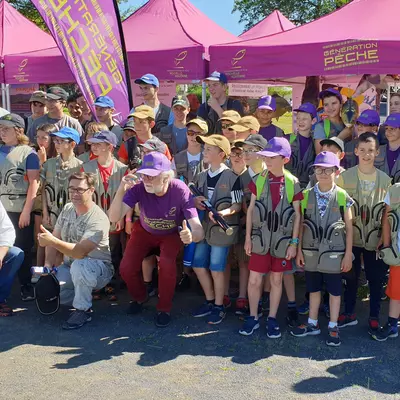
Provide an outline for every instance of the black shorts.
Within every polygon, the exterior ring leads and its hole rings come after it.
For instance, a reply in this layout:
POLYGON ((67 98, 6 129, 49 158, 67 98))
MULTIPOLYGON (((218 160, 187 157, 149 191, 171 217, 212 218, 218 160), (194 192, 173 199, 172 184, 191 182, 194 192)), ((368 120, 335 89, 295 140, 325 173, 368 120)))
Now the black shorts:
POLYGON ((313 293, 322 291, 324 282, 325 283, 327 292, 334 296, 340 296, 342 293, 342 276, 340 273, 336 274, 332 274, 317 272, 313 272, 307 271, 305 272, 306 282, 306 287, 308 292, 313 293))

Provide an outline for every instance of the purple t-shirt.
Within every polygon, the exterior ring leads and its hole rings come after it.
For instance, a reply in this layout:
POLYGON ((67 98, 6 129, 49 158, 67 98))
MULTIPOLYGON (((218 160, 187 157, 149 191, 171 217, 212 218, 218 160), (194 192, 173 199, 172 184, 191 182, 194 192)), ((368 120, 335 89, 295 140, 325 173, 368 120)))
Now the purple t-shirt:
POLYGON ((303 158, 310 145, 312 142, 312 138, 310 137, 305 137, 299 134, 298 133, 300 148, 300 157, 303 158))
POLYGON ((165 235, 178 232, 178 227, 181 226, 184 219, 188 220, 198 216, 190 191, 184 182, 177 179, 173 179, 170 184, 168 191, 164 196, 158 196, 154 194, 148 193, 145 189, 143 182, 138 183, 124 195, 123 202, 132 208, 138 203, 140 208, 140 221, 143 228, 151 234, 160 235, 165 235))
POLYGON ((276 126, 272 124, 271 124, 268 126, 260 128, 259 133, 261 135, 268 141, 272 139, 272 138, 276 136, 276 126))
POLYGON ((389 171, 391 171, 396 161, 400 154, 400 147, 396 150, 393 151, 389 149, 389 146, 387 149, 387 161, 389 169, 389 171))

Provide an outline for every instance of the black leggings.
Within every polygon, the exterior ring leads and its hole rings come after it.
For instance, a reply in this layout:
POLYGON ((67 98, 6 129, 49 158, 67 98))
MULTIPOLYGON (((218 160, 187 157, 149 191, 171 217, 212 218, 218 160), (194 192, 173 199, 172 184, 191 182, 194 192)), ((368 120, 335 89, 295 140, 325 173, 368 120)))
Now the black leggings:
POLYGON ((29 284, 31 280, 31 274, 30 269, 32 266, 32 249, 34 245, 34 216, 31 212, 30 219, 30 223, 26 228, 20 229, 18 225, 20 216, 21 213, 15 212, 8 212, 8 215, 14 226, 16 234, 15 246, 21 249, 24 253, 25 257, 22 265, 18 272, 18 277, 21 285, 29 284))

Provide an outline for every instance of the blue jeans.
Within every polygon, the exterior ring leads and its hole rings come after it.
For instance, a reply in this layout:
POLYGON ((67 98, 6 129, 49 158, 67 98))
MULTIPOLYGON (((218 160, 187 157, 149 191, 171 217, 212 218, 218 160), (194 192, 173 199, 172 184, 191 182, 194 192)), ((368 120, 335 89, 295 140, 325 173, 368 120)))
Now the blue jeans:
POLYGON ((230 246, 226 247, 212 246, 204 241, 196 244, 196 247, 193 260, 193 268, 208 268, 212 271, 217 272, 224 272, 226 266, 227 258, 230 246))
POLYGON ((21 266, 24 260, 24 252, 17 247, 11 247, 4 258, 2 264, 0 271, 0 303, 4 303, 8 297, 10 293, 14 278, 21 266))

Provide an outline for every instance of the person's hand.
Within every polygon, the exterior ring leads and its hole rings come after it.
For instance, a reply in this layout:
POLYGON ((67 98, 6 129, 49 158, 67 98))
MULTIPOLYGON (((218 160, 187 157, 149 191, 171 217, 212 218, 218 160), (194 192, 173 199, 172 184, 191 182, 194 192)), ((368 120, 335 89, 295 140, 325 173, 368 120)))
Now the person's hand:
POLYGON ((196 208, 200 210, 205 210, 205 208, 202 202, 208 200, 203 196, 197 196, 199 197, 194 197, 194 203, 196 208))
MULTIPOLYGON (((215 224, 217 224, 216 219, 215 221, 214 214, 211 212, 209 212, 209 219, 215 224)), ((222 216, 221 212, 219 211, 218 210, 217 214, 222 216)))
POLYGON ((20 229, 22 229, 28 226, 29 226, 31 218, 30 213, 26 211, 22 211, 22 212, 20 215, 19 221, 18 225, 20 229))
POLYGON ((297 248, 293 246, 289 245, 286 252, 286 260, 290 260, 296 258, 297 254, 297 248))
POLYGON ((296 262, 296 266, 300 268, 300 269, 304 269, 305 263, 303 251, 299 248, 297 251, 296 262))
POLYGON ((208 105, 214 110, 217 112, 217 111, 221 109, 221 107, 219 103, 215 98, 211 97, 210 97, 208 101, 208 105))
POLYGON ((125 192, 130 189, 137 183, 138 179, 137 175, 135 175, 136 169, 135 170, 129 171, 129 173, 123 177, 120 184, 119 189, 124 191, 125 192))
POLYGON ((252 243, 251 238, 246 238, 244 248, 245 252, 247 256, 251 256, 252 252, 252 243))
POLYGON ((37 154, 39 158, 40 165, 43 165, 47 160, 47 155, 46 150, 43 146, 39 146, 39 148, 37 152, 37 154))
POLYGON ((345 273, 350 271, 352 267, 352 253, 345 253, 341 263, 341 271, 345 273))
POLYGON ((131 235, 133 225, 132 221, 125 221, 125 231, 127 235, 131 235))
POLYGON ((192 234, 189 228, 188 228, 186 220, 183 220, 182 224, 182 228, 179 233, 181 241, 186 245, 192 243, 192 234))
POLYGON ((124 226, 124 218, 123 218, 117 222, 115 227, 115 231, 117 231, 118 232, 123 230, 124 226))
POLYGON ((43 233, 39 233, 38 236, 38 241, 41 247, 43 247, 50 246, 53 242, 55 238, 54 237, 49 231, 45 229, 43 225, 40 225, 40 231, 43 233))

